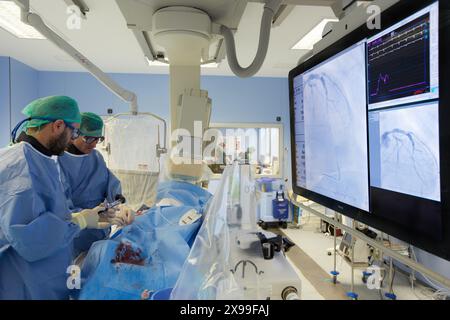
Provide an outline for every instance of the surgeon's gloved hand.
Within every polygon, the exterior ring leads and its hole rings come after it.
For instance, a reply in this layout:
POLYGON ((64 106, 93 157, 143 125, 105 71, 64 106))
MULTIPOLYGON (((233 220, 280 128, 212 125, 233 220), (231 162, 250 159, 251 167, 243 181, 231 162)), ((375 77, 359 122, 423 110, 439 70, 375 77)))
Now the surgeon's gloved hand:
POLYGON ((99 213, 101 218, 100 221, 108 221, 114 218, 115 218, 116 214, 117 214, 117 210, 114 208, 106 209, 103 204, 98 205, 104 209, 99 213))
POLYGON ((131 209, 125 205, 120 205, 117 212, 116 213, 115 217, 109 220, 110 221, 112 225, 116 225, 120 227, 130 225, 134 221, 136 213, 131 209))
POLYGON ((110 227, 111 223, 104 221, 100 221, 99 213, 106 208, 100 206, 95 207, 97 208, 91 209, 86 209, 76 213, 72 213, 72 222, 78 224, 81 229, 89 228, 92 229, 105 229, 110 227))

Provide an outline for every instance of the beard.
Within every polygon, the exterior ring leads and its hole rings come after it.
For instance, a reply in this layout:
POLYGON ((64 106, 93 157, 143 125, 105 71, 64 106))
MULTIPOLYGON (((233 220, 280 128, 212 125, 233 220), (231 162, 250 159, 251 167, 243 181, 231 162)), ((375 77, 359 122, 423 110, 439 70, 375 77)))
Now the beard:
POLYGON ((49 146, 49 151, 54 155, 61 156, 64 152, 68 146, 70 141, 69 136, 69 130, 66 128, 59 136, 50 141, 49 146))

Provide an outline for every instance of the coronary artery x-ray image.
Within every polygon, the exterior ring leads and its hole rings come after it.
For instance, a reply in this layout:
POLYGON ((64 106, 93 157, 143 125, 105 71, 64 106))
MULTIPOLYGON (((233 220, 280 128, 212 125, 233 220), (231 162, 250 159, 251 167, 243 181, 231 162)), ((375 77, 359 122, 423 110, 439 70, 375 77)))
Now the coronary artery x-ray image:
POLYGON ((306 181, 307 189, 361 209, 369 211, 368 180, 368 160, 367 137, 365 72, 365 50, 364 45, 357 45, 334 58, 303 74, 302 92, 303 96, 304 126, 306 181))
POLYGON ((380 138, 380 160, 381 188, 433 200, 440 201, 439 141, 438 114, 438 103, 431 103, 407 108, 393 109, 380 112, 379 118, 380 138))

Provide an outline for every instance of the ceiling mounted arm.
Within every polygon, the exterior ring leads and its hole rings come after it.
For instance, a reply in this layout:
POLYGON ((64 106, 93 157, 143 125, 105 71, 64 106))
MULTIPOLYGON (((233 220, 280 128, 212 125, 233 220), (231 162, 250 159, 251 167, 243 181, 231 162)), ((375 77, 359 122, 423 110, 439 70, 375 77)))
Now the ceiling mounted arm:
POLYGON ((138 107, 136 94, 123 88, 109 76, 101 70, 88 59, 47 26, 39 15, 30 12, 29 0, 15 0, 22 9, 22 21, 27 24, 33 27, 50 41, 77 61, 105 86, 122 99, 130 104, 131 113, 136 114, 138 113, 138 107))
POLYGON ((75 5, 80 11, 80 12, 85 19, 89 11, 89 8, 84 1, 85 0, 65 0, 65 1, 69 6, 71 5, 75 5))
POLYGON ((231 30, 223 24, 220 29, 220 34, 225 38, 228 62, 231 69, 235 75, 244 78, 253 76, 259 71, 266 57, 268 49, 273 18, 283 0, 267 0, 264 7, 264 11, 261 23, 259 42, 257 53, 251 65, 246 68, 241 67, 237 59, 234 36, 231 30))

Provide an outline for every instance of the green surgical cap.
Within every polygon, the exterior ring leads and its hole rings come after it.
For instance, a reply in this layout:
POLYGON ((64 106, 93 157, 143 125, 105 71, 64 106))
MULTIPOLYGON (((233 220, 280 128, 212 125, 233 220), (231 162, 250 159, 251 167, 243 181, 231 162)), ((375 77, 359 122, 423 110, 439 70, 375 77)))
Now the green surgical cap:
POLYGON ((81 123, 81 117, 77 102, 72 98, 64 96, 51 96, 38 99, 26 106, 22 113, 31 118, 45 118, 48 120, 42 119, 33 119, 28 122, 26 127, 29 128, 38 127, 56 120, 62 120, 68 123, 81 123))
POLYGON ((81 114, 81 120, 80 131, 83 136, 97 137, 101 137, 103 134, 103 121, 101 117, 93 113, 89 112, 86 112, 81 114))

